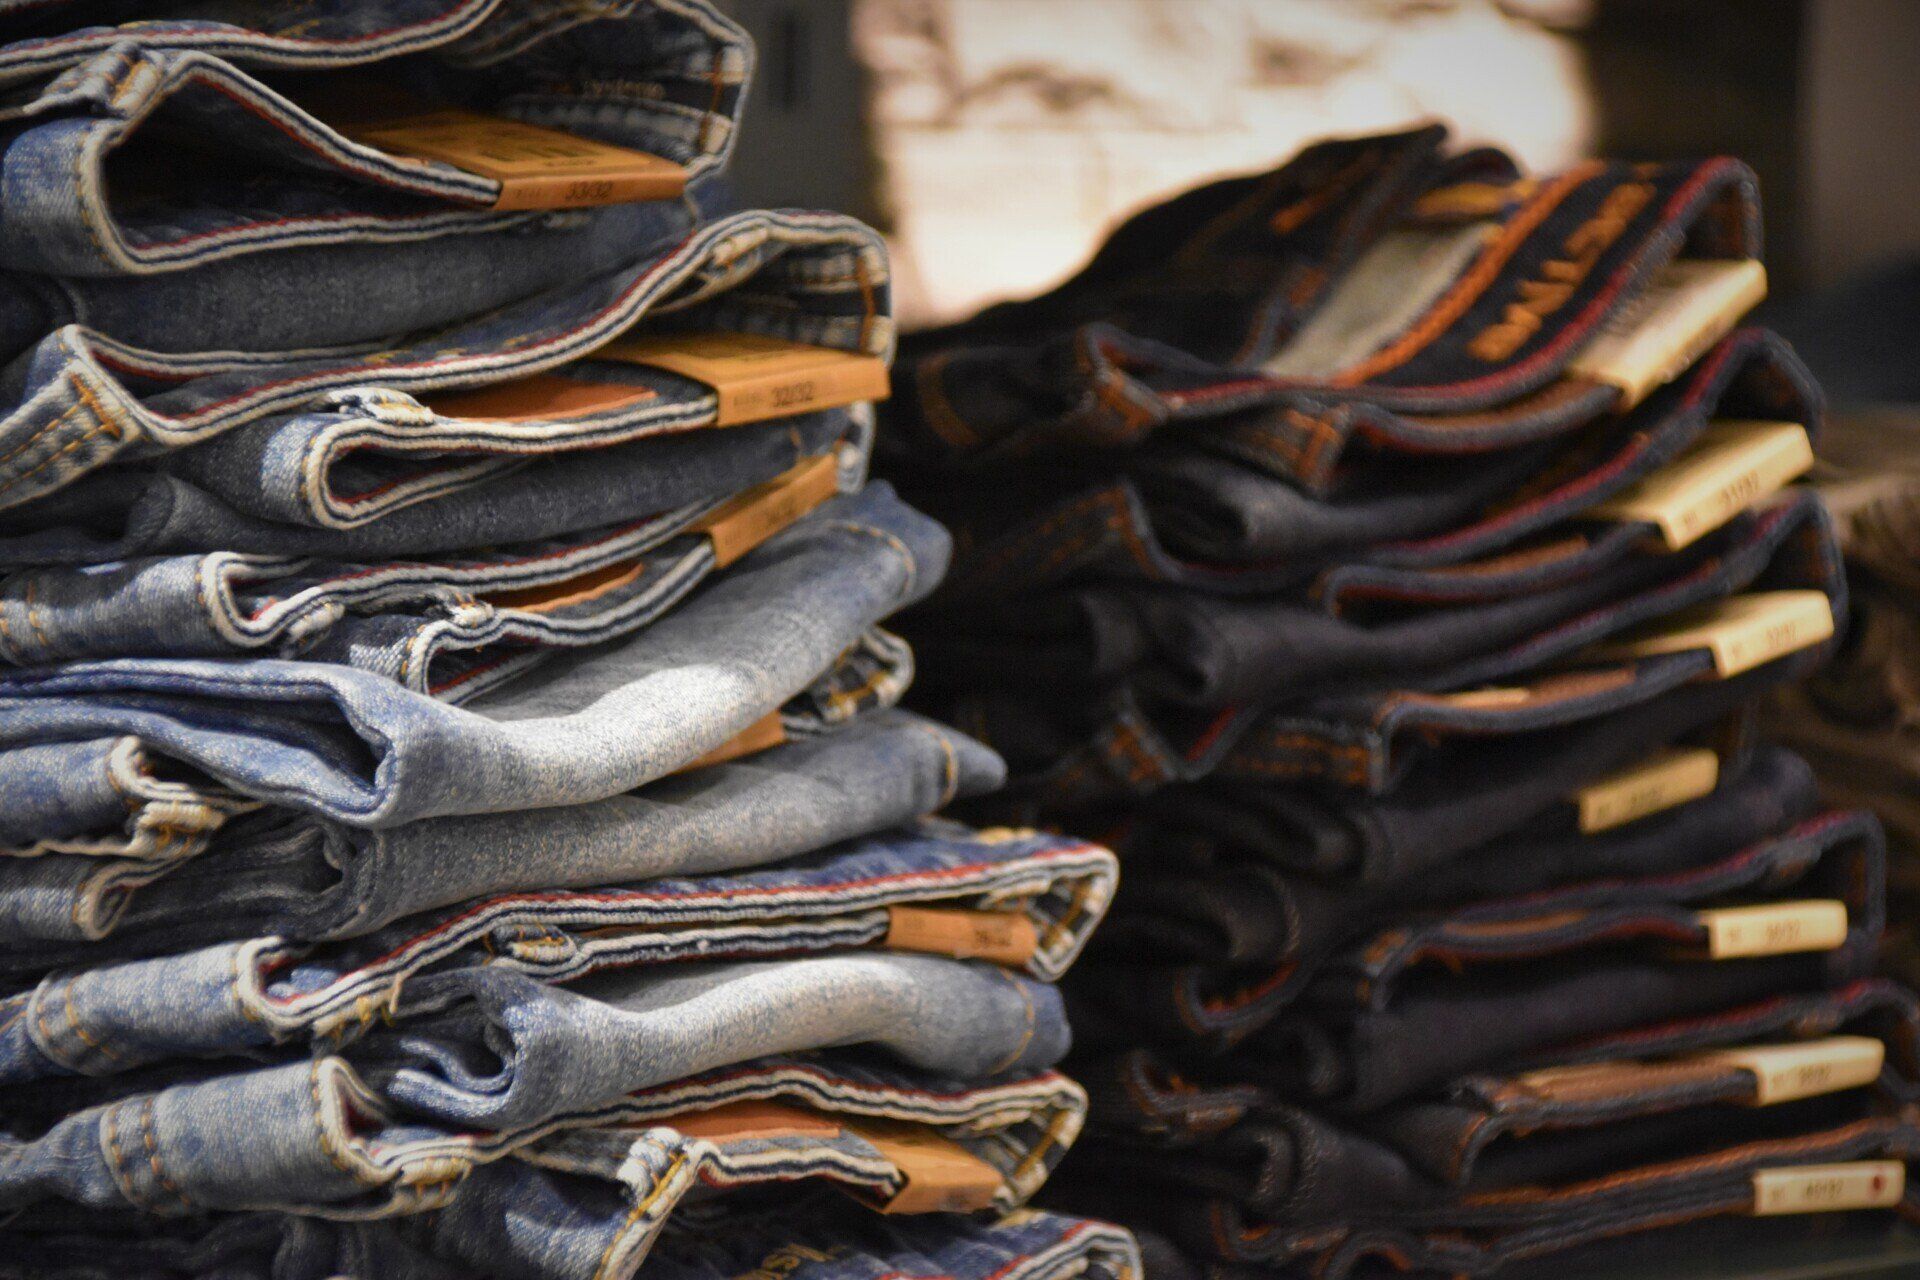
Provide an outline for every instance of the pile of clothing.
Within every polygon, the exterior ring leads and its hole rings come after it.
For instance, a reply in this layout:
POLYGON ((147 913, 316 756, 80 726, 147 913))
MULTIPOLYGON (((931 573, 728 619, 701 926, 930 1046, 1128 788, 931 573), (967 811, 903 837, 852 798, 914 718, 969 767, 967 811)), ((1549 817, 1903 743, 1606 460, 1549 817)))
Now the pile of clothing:
POLYGON ((1885 909, 1884 838, 1870 814, 1822 809, 1806 762, 1756 736, 1759 706, 1817 669, 1838 644, 1846 590, 1829 515, 1794 479, 1810 467, 1820 398, 1803 365, 1776 335, 1740 323, 1765 290, 1755 181, 1740 163, 1588 164, 1536 177, 1488 149, 1452 152, 1433 128, 1315 145, 1274 173, 1208 184, 1133 217, 1057 289, 903 341, 877 465, 956 536, 948 582, 900 623, 925 665, 916 703, 1000 750, 1011 785, 967 811, 1086 833, 1119 851, 1125 875, 1111 918, 1066 986, 1093 1106, 1087 1137, 1050 1195, 1141 1230, 1151 1276, 1481 1274, 1513 1261, 1717 1216, 1906 1207, 1905 1166, 1920 1150, 1920 1002, 1871 972, 1885 909))
POLYGON ((0 1251, 0 1275, 596 1279, 629 1275, 867 1280, 896 1274, 1118 1280, 1138 1274, 1136 1246, 1119 1228, 1023 1208, 1082 1128, 1086 1093, 1055 1069, 1070 1040, 1057 988, 1113 897, 1115 857, 1078 838, 967 827, 932 814, 1003 779, 989 748, 896 706, 914 671, 910 650, 879 624, 939 583, 949 537, 866 473, 892 342, 885 254, 868 228, 828 213, 725 211, 717 191, 753 58, 744 33, 699 1, 380 0, 152 6, 46 1, 0 7, 0 348, 0 1251))

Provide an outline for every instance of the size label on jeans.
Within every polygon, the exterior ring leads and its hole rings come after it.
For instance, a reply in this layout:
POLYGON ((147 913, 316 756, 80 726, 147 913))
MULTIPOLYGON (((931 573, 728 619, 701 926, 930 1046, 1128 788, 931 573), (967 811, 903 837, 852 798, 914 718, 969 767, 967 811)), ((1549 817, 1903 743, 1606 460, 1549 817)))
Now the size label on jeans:
POLYGON ((1750 1102, 1758 1106, 1768 1106, 1867 1086, 1879 1079, 1885 1061, 1885 1046, 1879 1039, 1857 1036, 1835 1036, 1809 1042, 1746 1047, 1702 1054, 1699 1059, 1745 1070, 1752 1075, 1756 1084, 1750 1102))
POLYGON ((1624 641, 1600 646, 1596 654, 1606 658, 1639 657, 1706 648, 1712 655, 1716 675, 1727 678, 1828 639, 1835 633, 1830 599, 1817 590, 1784 590, 1734 596, 1679 613, 1624 641))
POLYGON ((1765 267, 1757 260, 1678 259, 1655 272, 1639 296, 1614 315, 1595 338, 1568 363, 1567 373, 1620 388, 1623 408, 1636 405, 1654 389, 1671 381, 1722 338, 1767 294, 1765 267))
POLYGON ((681 767, 677 772, 687 772, 723 763, 768 749, 786 741, 785 728, 778 711, 767 715, 709 752, 681 767))
POLYGON ((399 156, 442 162, 500 183, 494 209, 510 211, 585 207, 677 198, 689 180, 686 168, 662 157, 586 138, 560 130, 461 108, 448 108, 345 126, 345 132, 356 141, 399 156))
POLYGON ((882 1212, 893 1214, 975 1212, 993 1207, 1006 1182, 997 1168, 959 1144, 926 1126, 863 1119, 846 1123, 847 1130, 867 1140, 905 1178, 905 1185, 881 1206, 882 1212))
POLYGON ((706 333, 702 334, 656 334, 618 340, 593 352, 594 357, 659 367, 710 386, 718 396, 717 425, 731 425, 886 398, 890 387, 885 360, 868 354, 750 334, 706 333))
POLYGON ((650 388, 596 381, 555 373, 533 375, 479 388, 422 398, 439 417, 513 422, 570 419, 617 412, 660 399, 658 393, 650 388))
POLYGON ((1760 1216, 1837 1212, 1862 1209, 1893 1207, 1905 1197, 1906 1164, 1896 1160, 1874 1160, 1836 1164, 1812 1165, 1756 1171, 1753 1176, 1754 1214, 1760 1216))
POLYGON ((1706 932, 1709 958, 1719 960, 1835 950, 1845 943, 1848 930, 1848 914, 1845 904, 1836 900, 1808 900, 1703 910, 1696 914, 1696 921, 1706 932))
POLYGON ((775 479, 735 496, 690 526, 690 531, 706 534, 714 548, 716 568, 725 567, 829 500, 838 492, 838 465, 831 455, 823 455, 797 465, 775 479))
POLYGON ((894 949, 987 960, 1011 966, 1025 965, 1038 949, 1038 933, 1034 921, 1023 912, 937 909, 897 906, 888 908, 889 926, 884 945, 894 949))
POLYGON ((1725 421, 1712 424, 1690 450, 1668 466, 1609 501, 1585 513, 1599 519, 1655 524, 1669 550, 1685 547, 1777 491, 1812 467, 1814 454, 1806 428, 1794 422, 1725 421))
POLYGON ((1717 754, 1704 748, 1673 748, 1660 751, 1646 760, 1614 772, 1576 792, 1580 831, 1589 834, 1608 830, 1709 794, 1717 786, 1719 763, 1717 754))

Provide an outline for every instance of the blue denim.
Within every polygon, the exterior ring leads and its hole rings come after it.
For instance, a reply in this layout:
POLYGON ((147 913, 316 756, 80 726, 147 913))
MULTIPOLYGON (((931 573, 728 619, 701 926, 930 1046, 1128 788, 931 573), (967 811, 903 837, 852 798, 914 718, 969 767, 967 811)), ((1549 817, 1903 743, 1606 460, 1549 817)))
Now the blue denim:
MULTIPOLYGON (((230 818, 257 806, 206 781, 174 776, 167 763, 144 750, 138 740, 124 737, 52 743, 0 752, 0 857, 59 860, 170 862, 198 855, 230 818)), ((0 872, 17 875, 21 868, 0 862, 0 872)))
POLYGON ((560 983, 605 970, 886 946, 893 907, 1018 914, 1029 921, 1038 944, 1021 967, 1038 979, 1054 980, 1072 963, 1111 899, 1117 869, 1111 853, 1077 841, 1041 836, 989 840, 950 823, 931 823, 830 847, 779 865, 693 879, 672 878, 579 890, 551 889, 499 894, 404 920, 348 944, 302 946, 274 936, 203 948, 186 954, 57 972, 33 989, 0 1001, 0 1085, 58 1074, 108 1075, 153 1061, 247 1053, 281 1042, 358 1035, 377 1018, 404 1020, 412 1011, 411 991, 446 974, 485 967, 560 983))
POLYGON ((918 1273, 961 1280, 1139 1280, 1143 1273, 1134 1240, 1119 1226, 1026 1209, 995 1219, 951 1215, 883 1216, 839 1198, 789 1191, 782 1204, 717 1221, 713 1211, 685 1205, 657 1236, 628 1244, 627 1210, 621 1203, 597 1221, 584 1209, 588 1184, 526 1166, 504 1165, 478 1174, 450 1211, 422 1219, 433 1228, 415 1231, 413 1222, 345 1222, 260 1213, 199 1220, 129 1219, 93 1210, 61 1222, 20 1222, 0 1235, 0 1277, 16 1280, 263 1280, 472 1280, 475 1267, 502 1280, 629 1280, 641 1265, 660 1280, 721 1280, 778 1275, 797 1280, 887 1280, 918 1273), (451 1263, 426 1251, 438 1243, 447 1257, 471 1260, 451 1263), (467 1207, 485 1198, 500 1209, 467 1207))
MULTIPOLYGON (((816 459, 792 459, 806 434, 826 436, 834 424, 826 420, 741 433, 702 433, 613 449, 595 465, 564 466, 564 474, 628 504, 626 520, 561 536, 523 543, 484 542, 475 551, 429 559, 417 554, 386 562, 277 557, 231 552, 22 571, 0 581, 0 658, 20 666, 96 657, 187 657, 258 653, 335 662, 387 674, 409 688, 451 697, 472 696, 475 670, 552 649, 598 643, 644 627, 678 603, 719 568, 717 550, 697 524, 738 493, 777 480, 792 462, 816 462, 857 486, 864 469, 854 445, 842 467, 828 439, 816 459)), ((566 496, 554 492, 554 469, 537 466, 474 490, 495 520, 551 509, 566 496)), ((412 524, 430 518, 441 504, 428 502, 412 524)))
POLYGON ((730 491, 733 476, 783 470, 831 449, 842 439, 840 488, 852 490, 863 484, 869 431, 864 414, 834 411, 713 433, 699 432, 543 459, 392 511, 373 521, 340 528, 314 527, 250 515, 217 496, 169 473, 114 467, 0 516, 0 563, 22 567, 89 566, 170 555, 240 550, 257 555, 362 562, 467 552, 479 547, 536 542, 622 524, 693 499, 730 491))
MULTIPOLYGON (((462 23, 381 27, 377 10, 350 20, 355 32, 329 14, 337 34, 301 39, 292 13, 282 38, 207 21, 144 23, 118 32, 93 28, 0 48, 0 80, 37 84, 0 111, 0 249, 11 268, 52 275, 103 276, 175 270, 241 255, 300 246, 414 241, 539 225, 540 213, 491 213, 498 182, 434 162, 397 158, 350 140, 228 60, 307 71, 414 55, 409 62, 368 72, 374 86, 391 85, 665 156, 703 177, 725 163, 752 55, 746 33, 699 0, 650 0, 592 12, 509 6, 462 23), (113 198, 113 182, 137 178, 142 186, 165 187, 123 208, 113 198), (184 131, 223 160, 200 164, 171 137, 184 131)), ((325 274, 323 260, 303 262, 297 274, 256 271, 256 283, 275 296, 325 274)), ((499 243, 476 237, 468 247, 466 276, 479 286, 499 243)), ((517 240, 550 274, 567 259, 532 235, 517 240)))
MULTIPOLYGON (((328 392, 424 392, 469 387, 558 369, 648 318, 660 327, 753 332, 884 356, 892 346, 884 249, 875 233, 849 218, 798 212, 749 212, 718 218, 662 249, 642 251, 629 242, 618 267, 400 344, 251 355, 230 350, 179 356, 133 346, 75 324, 57 329, 0 375, 0 508, 16 506, 108 464, 197 445, 249 422, 311 408, 328 392)), ((661 392, 642 417, 689 427, 712 423, 715 393, 701 384, 662 373, 651 385, 661 392)), ((559 440, 570 427, 562 422, 552 433, 559 440)))
MULTIPOLYGON (((551 988, 519 974, 483 970, 422 978, 446 1010, 362 1040, 347 1059, 331 1056, 212 1075, 181 1073, 180 1082, 67 1113, 43 1130, 0 1140, 0 1209, 56 1197, 107 1208, 129 1204, 160 1213, 216 1208, 302 1209, 356 1216, 411 1212, 441 1205, 470 1164, 597 1118, 629 1119, 625 1096, 770 1056, 855 1046, 939 1079, 1033 1076, 1055 1064, 1067 1049, 1067 1032, 1055 990, 989 965, 924 956, 872 953, 599 974, 572 989, 551 988)), ((698 1104, 682 1096, 669 1111, 698 1104)))
POLYGON ((749 757, 660 780, 640 791, 557 809, 427 820, 375 832, 270 811, 231 826, 207 855, 190 861, 185 851, 168 860, 50 855, 12 869, 0 884, 0 972, 19 974, 192 950, 214 942, 271 934, 298 942, 364 937, 405 917, 495 895, 574 889, 755 867, 926 815, 954 798, 990 789, 1004 777, 1000 761, 979 744, 916 716, 882 710, 858 716, 835 733, 801 738, 749 757))
MULTIPOLYGON (((949 545, 944 530, 902 505, 883 484, 835 501, 764 544, 646 632, 613 647, 564 653, 466 708, 444 705, 370 673, 321 664, 274 661, 123 659, 0 676, 0 744, 9 746, 119 734, 131 735, 249 795, 363 826, 389 826, 429 816, 535 808, 601 799, 658 778, 721 746, 802 691, 853 647, 876 621, 928 592, 943 571, 949 545)), ((874 671, 875 689, 827 691, 818 712, 829 717, 851 713, 865 692, 896 698, 905 681, 896 656, 891 677, 874 671)))

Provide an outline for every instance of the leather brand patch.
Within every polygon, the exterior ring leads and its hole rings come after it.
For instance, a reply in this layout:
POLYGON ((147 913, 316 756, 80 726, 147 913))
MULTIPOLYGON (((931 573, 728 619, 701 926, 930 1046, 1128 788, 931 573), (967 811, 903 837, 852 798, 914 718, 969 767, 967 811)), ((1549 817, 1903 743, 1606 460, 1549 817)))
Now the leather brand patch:
POLYGON ((620 339, 595 351, 592 357, 658 367, 713 387, 718 397, 717 425, 731 425, 887 398, 890 389, 886 362, 878 356, 753 334, 725 333, 654 334, 620 339))

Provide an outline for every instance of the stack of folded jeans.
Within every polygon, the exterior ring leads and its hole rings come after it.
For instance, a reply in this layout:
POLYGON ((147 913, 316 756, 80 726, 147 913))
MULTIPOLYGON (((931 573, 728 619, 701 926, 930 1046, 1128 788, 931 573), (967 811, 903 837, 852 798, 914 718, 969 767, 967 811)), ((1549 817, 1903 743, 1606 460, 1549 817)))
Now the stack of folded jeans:
POLYGON ((1809 466, 1821 407, 1806 369, 1775 335, 1737 325, 1764 290, 1753 178, 1739 163, 1591 164, 1536 178, 1489 150, 1447 153, 1438 129, 1317 145, 1274 173, 1203 186, 1124 223, 1080 273, 1050 293, 904 340, 879 439, 879 466, 955 532, 954 572, 901 623, 924 663, 919 703, 1003 752, 1012 784, 970 809, 1090 834, 1118 850, 1127 875, 1110 920, 1067 986, 1093 1118, 1057 1201, 1140 1228, 1150 1269, 1167 1275, 1483 1273, 1503 1263, 1693 1219, 1903 1204, 1905 1159, 1920 1154, 1920 1003, 1868 974, 1884 914, 1883 838, 1871 815, 1821 811, 1806 763, 1756 739, 1754 708, 1829 657, 1846 594, 1830 519, 1816 498, 1787 484, 1809 466))
POLYGON ((913 655, 878 624, 937 585, 950 555, 945 531, 865 475, 892 337, 884 253, 871 230, 832 214, 719 211, 712 194, 752 59, 743 33, 696 0, 557 5, 511 0, 342 0, 307 5, 169 5, 159 21, 129 3, 0 5, 7 374, 0 392, 0 1275, 609 1278, 651 1263, 664 1276, 1132 1276, 1139 1260, 1121 1229, 1022 1208, 1081 1129, 1086 1094, 1054 1069, 1069 1041, 1056 988, 1113 895, 1114 855, 1080 840, 1010 829, 980 832, 931 814, 1003 778, 989 748, 899 708, 913 655))

